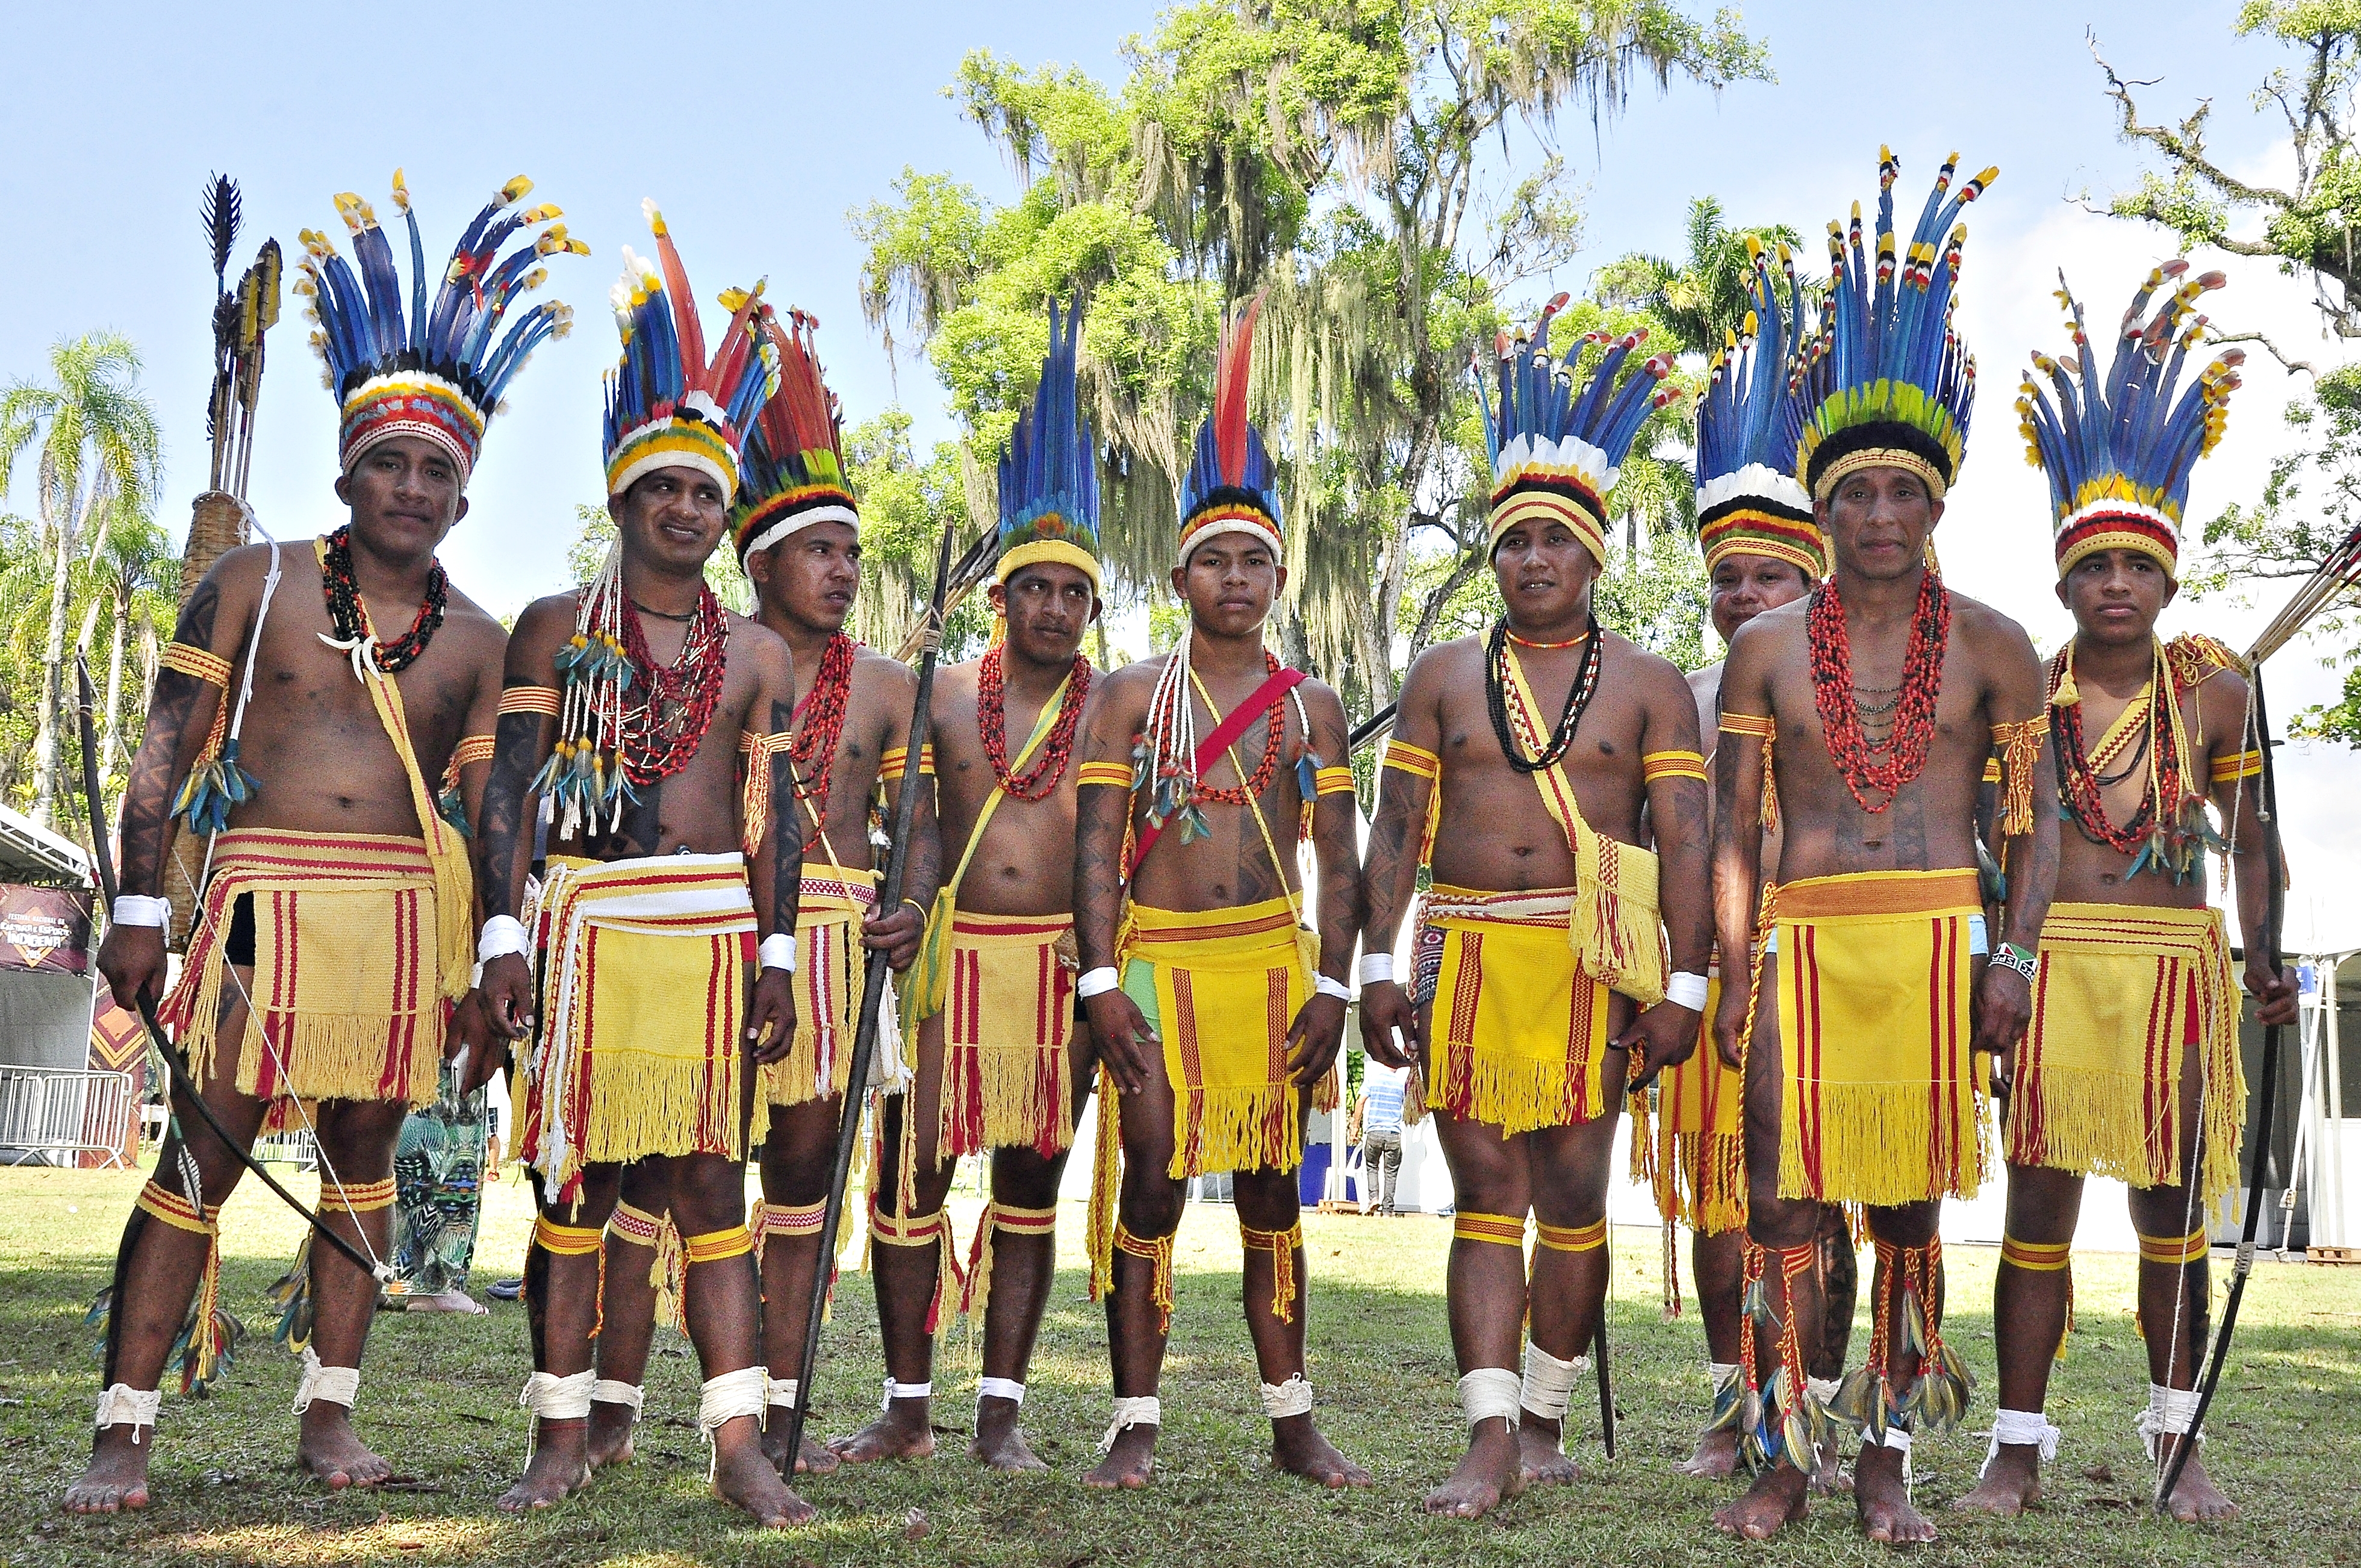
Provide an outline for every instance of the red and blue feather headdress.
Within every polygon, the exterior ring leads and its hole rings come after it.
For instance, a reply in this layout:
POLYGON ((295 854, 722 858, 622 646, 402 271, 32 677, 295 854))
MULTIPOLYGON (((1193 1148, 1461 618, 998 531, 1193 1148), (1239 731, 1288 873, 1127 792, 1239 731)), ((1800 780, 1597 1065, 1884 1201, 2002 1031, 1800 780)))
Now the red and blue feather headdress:
POLYGON ((1274 465, 1260 432, 1248 422, 1246 401, 1251 369, 1253 333, 1261 301, 1257 294, 1238 315, 1224 322, 1217 364, 1213 411, 1198 433, 1192 461, 1182 486, 1178 564, 1185 565, 1193 551, 1205 541, 1222 533, 1245 532, 1266 543, 1277 559, 1282 552, 1282 521, 1274 465))
MULTIPOLYGON (((731 533, 741 565, 752 554, 769 548, 804 528, 828 521, 859 528, 859 518, 841 449, 840 406, 826 383, 812 341, 818 320, 798 309, 788 312, 790 326, 783 326, 771 306, 760 305, 758 329, 777 360, 776 387, 755 415, 741 453, 742 483, 731 518, 731 533)), ((724 295, 724 307, 737 309, 737 295, 724 295)))

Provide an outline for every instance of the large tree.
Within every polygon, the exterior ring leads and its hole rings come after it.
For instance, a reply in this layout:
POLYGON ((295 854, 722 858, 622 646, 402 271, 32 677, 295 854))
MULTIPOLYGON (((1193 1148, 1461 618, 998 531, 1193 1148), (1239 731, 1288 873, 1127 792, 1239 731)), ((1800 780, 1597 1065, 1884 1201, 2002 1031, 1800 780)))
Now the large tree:
MULTIPOLYGON (((2286 128, 2293 177, 2276 185, 2242 180, 2219 162, 2206 143, 2212 100, 2202 99, 2175 125, 2146 121, 2133 92, 2155 84, 2124 77, 2091 41, 2125 139, 2148 149, 2163 165, 2104 203, 2114 215, 2169 227, 2191 248, 2210 246, 2240 256, 2278 260, 2283 271, 2311 280, 2323 326, 2339 339, 2361 338, 2361 147, 2356 147, 2356 89, 2361 86, 2361 0, 2246 0, 2233 27, 2236 34, 2275 39, 2290 50, 2296 64, 2270 71, 2251 95, 2257 112, 2279 115, 2286 128)), ((2254 584, 2310 576, 2361 520, 2353 500, 2361 491, 2361 367, 2318 367, 2262 342, 2290 369, 2316 375, 2313 391, 2287 411, 2300 447, 2279 460, 2262 494, 2250 503, 2233 503, 2202 529, 2211 557, 2190 574, 2198 593, 2237 592, 2254 584)), ((2345 637, 2356 604, 2349 595, 2332 605, 2319 628, 2346 672, 2341 701, 2300 711, 2290 722, 2290 732, 2361 745, 2361 656, 2345 637)))
MULTIPOLYGON (((1180 7, 1131 49, 1132 73, 1119 94, 1072 71, 1027 70, 981 52, 968 57, 951 91, 970 118, 1002 146, 1026 183, 1018 203, 994 209, 955 181, 911 172, 854 224, 870 248, 863 294, 873 323, 921 341, 983 451, 994 447, 1042 353, 1046 298, 1088 290, 1083 387, 1108 449, 1106 551, 1121 579, 1143 587, 1169 563, 1174 497, 1205 399, 1221 307, 1262 291, 1256 412, 1283 454, 1291 583, 1279 622, 1291 656, 1317 663, 1362 710, 1391 697, 1397 640, 1422 648, 1481 565, 1486 479, 1467 358, 1505 323, 1509 306, 1575 252, 1580 222, 1554 140, 1561 112, 1597 122, 1619 109, 1636 82, 1719 84, 1765 71, 1763 51, 1726 14, 1702 24, 1664 0, 1555 3, 1268 0, 1180 7), (1521 166, 1509 155, 1513 131, 1544 149, 1521 166)), ((1649 453, 1676 427, 1646 433, 1621 499, 1653 525, 1682 485, 1648 481, 1649 453)), ((1591 312, 1596 325, 1640 324, 1637 313, 1591 312)))
POLYGON ((47 380, 20 380, 0 392, 0 491, 5 491, 15 465, 27 448, 39 444, 35 496, 50 576, 44 649, 45 674, 35 743, 33 818, 47 826, 60 790, 62 768, 63 676, 72 567, 81 539, 93 531, 101 540, 122 519, 146 517, 151 509, 160 457, 160 437, 153 409, 137 386, 140 357, 127 337, 108 331, 58 342, 51 349, 47 380))

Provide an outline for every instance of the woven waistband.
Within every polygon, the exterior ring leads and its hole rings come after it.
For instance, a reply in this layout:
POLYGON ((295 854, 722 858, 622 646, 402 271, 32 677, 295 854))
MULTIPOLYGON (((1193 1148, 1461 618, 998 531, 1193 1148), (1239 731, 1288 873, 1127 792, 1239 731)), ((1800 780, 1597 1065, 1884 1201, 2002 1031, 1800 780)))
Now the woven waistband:
POLYGON ((1971 869, 1861 872, 1800 879, 1775 887, 1776 917, 1783 922, 1856 916, 1913 916, 1981 912, 1982 905, 1978 873, 1971 869))

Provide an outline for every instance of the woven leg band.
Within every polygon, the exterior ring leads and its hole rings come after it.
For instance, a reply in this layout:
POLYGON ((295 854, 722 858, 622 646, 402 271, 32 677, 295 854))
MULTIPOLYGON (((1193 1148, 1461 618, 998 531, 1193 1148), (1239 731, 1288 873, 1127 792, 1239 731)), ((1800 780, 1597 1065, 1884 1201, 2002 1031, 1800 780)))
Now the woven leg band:
POLYGON ((746 1227, 740 1224, 715 1231, 684 1238, 682 1245, 686 1265, 690 1266, 747 1256, 753 1251, 752 1239, 746 1227))
POLYGON ((990 1288, 996 1245, 995 1233, 1050 1238, 1053 1246, 1057 1212, 1056 1206, 1034 1209, 1005 1205, 995 1199, 988 1201, 972 1245, 959 1309, 961 1315, 988 1314, 990 1288))
POLYGON ((1152 1264, 1151 1300, 1159 1311, 1159 1333, 1169 1334, 1174 1303, 1172 1279, 1173 1237, 1170 1235, 1145 1241, 1133 1235, 1119 1220, 1113 1233, 1113 1245, 1116 1252, 1148 1261, 1152 1264))
POLYGON ((1272 1307, 1274 1317, 1281 1323, 1292 1323, 1298 1284, 1294 1259, 1303 1242, 1300 1221, 1283 1232, 1258 1231, 1240 1223, 1242 1244, 1249 1251, 1268 1251, 1271 1255, 1274 1272, 1272 1307))
POLYGON ((1454 1217, 1453 1240, 1501 1245, 1522 1250, 1526 1223, 1522 1217, 1466 1212, 1463 1211, 1454 1217))
POLYGON ((2183 1266, 2205 1258, 2211 1250, 2208 1234, 2201 1229, 2184 1237, 2137 1235, 2142 1262, 2169 1266, 2183 1266))
POLYGON ((1457 1391, 1466 1424, 1472 1429, 1488 1420, 1503 1420, 1513 1431, 1520 1424, 1522 1380, 1517 1372, 1506 1368, 1482 1367, 1465 1374, 1457 1380, 1457 1391))
POLYGON ((351 1409, 356 1401, 359 1374, 357 1368, 324 1365, 308 1344, 302 1353, 302 1375, 291 1408, 292 1413, 302 1415, 316 1399, 351 1409))
POLYGON ((324 1212, 335 1207, 354 1215, 390 1209, 397 1201, 397 1184, 394 1177, 390 1176, 380 1180, 359 1185, 340 1185, 332 1179, 324 1185, 321 1196, 321 1206, 324 1212))
POLYGON ((1563 1227, 1537 1223, 1538 1244, 1542 1248, 1566 1253, 1579 1253, 1596 1250, 1605 1245, 1608 1223, 1603 1218, 1590 1224, 1575 1227, 1563 1227))
POLYGON ((963 1288, 964 1278, 959 1264, 952 1227, 947 1210, 939 1209, 928 1214, 905 1217, 888 1214, 873 1199, 871 1207, 871 1235, 874 1244, 906 1248, 932 1247, 939 1251, 937 1275, 924 1325, 928 1335, 948 1332, 950 1321, 950 1306, 953 1288, 963 1288))

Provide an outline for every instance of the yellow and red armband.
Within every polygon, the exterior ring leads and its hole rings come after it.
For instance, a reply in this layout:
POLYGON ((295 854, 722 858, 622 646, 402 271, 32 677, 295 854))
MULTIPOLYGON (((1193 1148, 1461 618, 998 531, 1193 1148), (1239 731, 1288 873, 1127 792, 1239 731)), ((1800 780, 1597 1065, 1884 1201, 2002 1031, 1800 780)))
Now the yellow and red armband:
POLYGON ((1686 749, 1670 749, 1643 754, 1642 758, 1643 783, 1652 784, 1662 779, 1692 779, 1702 782, 1707 778, 1702 753, 1686 749))

